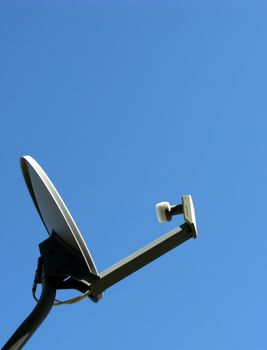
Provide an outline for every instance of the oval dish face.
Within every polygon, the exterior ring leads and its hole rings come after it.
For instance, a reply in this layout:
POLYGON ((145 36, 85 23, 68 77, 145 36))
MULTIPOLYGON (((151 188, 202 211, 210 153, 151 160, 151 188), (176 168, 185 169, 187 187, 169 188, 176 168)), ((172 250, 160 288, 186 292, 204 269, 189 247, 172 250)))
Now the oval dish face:
POLYGON ((25 156, 21 158, 21 165, 24 178, 33 201, 42 220, 50 236, 54 232, 62 241, 79 254, 83 256, 90 272, 98 274, 95 264, 82 236, 79 230, 67 208, 51 181, 38 163, 31 156, 25 156))

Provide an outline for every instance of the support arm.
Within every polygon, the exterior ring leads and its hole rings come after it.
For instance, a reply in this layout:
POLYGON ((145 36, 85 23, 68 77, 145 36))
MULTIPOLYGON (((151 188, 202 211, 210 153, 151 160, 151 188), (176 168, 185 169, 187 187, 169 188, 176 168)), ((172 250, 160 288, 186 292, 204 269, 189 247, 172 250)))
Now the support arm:
POLYGON ((121 280, 159 257, 172 249, 186 241, 194 236, 191 227, 188 223, 185 223, 179 227, 178 227, 171 231, 122 260, 121 261, 100 273, 100 278, 98 281, 91 283, 90 289, 93 295, 96 296, 101 293, 105 290, 121 280))

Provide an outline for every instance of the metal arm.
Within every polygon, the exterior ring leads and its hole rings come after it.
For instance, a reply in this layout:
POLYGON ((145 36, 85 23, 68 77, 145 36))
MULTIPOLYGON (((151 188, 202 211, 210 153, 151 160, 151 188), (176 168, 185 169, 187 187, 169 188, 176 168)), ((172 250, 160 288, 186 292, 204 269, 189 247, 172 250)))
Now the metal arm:
POLYGON ((56 288, 50 283, 49 279, 43 279, 42 286, 42 292, 39 301, 31 313, 19 327, 7 342, 1 350, 18 350, 22 348, 30 338, 36 330, 44 320, 50 311, 53 305, 55 299, 56 293, 56 288))
POLYGON ((191 238, 193 238, 193 234, 191 226, 187 223, 185 223, 179 227, 178 227, 171 231, 122 260, 109 268, 100 273, 100 279, 97 281, 91 284, 90 289, 93 295, 96 296, 119 281, 156 259, 167 252, 191 238))

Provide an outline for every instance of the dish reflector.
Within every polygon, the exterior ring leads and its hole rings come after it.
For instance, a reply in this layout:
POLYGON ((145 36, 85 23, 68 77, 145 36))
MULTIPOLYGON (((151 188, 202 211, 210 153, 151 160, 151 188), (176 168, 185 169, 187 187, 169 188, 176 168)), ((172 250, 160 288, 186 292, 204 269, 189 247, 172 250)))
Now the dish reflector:
POLYGON ((92 257, 80 232, 71 215, 59 194, 49 178, 39 164, 30 156, 25 156, 21 158, 21 166, 25 181, 33 201, 40 216, 47 230, 49 235, 56 234, 66 245, 77 253, 82 255, 88 267, 89 271, 98 274, 95 264, 92 257))

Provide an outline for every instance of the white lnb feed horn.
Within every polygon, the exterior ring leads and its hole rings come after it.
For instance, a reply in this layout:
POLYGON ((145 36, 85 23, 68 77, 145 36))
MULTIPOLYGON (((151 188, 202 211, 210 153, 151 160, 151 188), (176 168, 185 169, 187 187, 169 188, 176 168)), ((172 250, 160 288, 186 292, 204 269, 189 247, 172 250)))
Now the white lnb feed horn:
POLYGON ((194 236, 195 237, 197 237, 197 228, 196 223, 195 212, 193 203, 191 195, 183 195, 182 198, 182 204, 173 205, 171 206, 169 202, 163 201, 156 204, 156 212, 159 223, 163 223, 171 221, 173 216, 176 215, 183 214, 184 216, 185 221, 191 226, 194 236))

